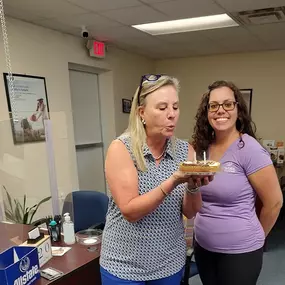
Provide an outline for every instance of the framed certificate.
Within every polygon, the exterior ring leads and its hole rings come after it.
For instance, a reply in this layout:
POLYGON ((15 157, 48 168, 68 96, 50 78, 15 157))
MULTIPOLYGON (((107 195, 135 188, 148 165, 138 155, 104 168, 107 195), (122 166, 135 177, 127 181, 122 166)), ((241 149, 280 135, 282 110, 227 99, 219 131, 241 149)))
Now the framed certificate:
POLYGON ((12 92, 8 73, 3 74, 4 79, 7 101, 12 127, 13 139, 15 144, 44 141, 45 137, 44 120, 49 119, 49 109, 46 85, 46 82, 44 77, 35 76, 19 74, 13 74, 14 95, 12 92))

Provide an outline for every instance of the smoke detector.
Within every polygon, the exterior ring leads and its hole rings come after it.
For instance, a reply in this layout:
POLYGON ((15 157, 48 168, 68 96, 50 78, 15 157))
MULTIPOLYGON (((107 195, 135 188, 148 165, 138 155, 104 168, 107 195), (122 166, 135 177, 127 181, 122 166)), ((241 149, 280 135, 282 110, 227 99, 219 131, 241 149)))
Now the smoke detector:
POLYGON ((254 10, 238 12, 235 16, 237 17, 239 21, 245 24, 250 25, 257 25, 262 24, 277 23, 285 21, 285 7, 273 7, 275 8, 270 8, 254 10))

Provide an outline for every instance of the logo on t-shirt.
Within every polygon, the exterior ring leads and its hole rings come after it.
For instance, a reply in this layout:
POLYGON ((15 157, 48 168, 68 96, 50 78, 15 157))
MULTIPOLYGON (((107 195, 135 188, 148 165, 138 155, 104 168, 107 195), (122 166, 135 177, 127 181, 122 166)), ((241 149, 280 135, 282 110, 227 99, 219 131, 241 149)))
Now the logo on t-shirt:
POLYGON ((236 173, 236 168, 235 170, 234 163, 232 162, 227 162, 223 164, 223 171, 229 173, 236 173))

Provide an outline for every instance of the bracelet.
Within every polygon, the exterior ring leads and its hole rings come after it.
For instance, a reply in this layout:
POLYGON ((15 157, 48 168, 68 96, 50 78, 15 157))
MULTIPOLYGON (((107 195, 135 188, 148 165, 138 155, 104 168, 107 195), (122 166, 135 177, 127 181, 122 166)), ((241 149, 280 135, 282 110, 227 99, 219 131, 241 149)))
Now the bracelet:
POLYGON ((172 175, 173 179, 174 177, 175 183, 179 178, 177 175, 173 174, 172 175))
POLYGON ((166 198, 168 195, 163 189, 161 185, 159 185, 159 188, 166 198))
POLYGON ((200 188, 198 187, 193 188, 189 189, 188 186, 186 186, 185 191, 187 194, 195 194, 199 192, 200 192, 200 188))

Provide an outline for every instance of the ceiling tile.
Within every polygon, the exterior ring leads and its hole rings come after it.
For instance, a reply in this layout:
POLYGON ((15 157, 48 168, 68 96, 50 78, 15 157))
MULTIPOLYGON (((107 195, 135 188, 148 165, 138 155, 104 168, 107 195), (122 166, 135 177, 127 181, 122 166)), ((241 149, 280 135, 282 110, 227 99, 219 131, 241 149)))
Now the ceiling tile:
POLYGON ((267 49, 267 46, 256 39, 251 39, 253 40, 242 41, 236 40, 228 41, 224 41, 218 44, 228 49, 231 52, 241 52, 258 51, 267 49))
POLYGON ((272 7, 285 6, 285 0, 250 0, 252 1, 246 0, 214 0, 229 12, 245 11, 250 10, 267 8, 272 7))
POLYGON ((163 58, 170 57, 170 55, 181 57, 186 55, 194 54, 191 50, 189 45, 181 44, 175 45, 171 42, 164 41, 159 37, 153 37, 147 34, 140 32, 128 27, 121 27, 117 28, 111 29, 108 31, 97 33, 96 39, 110 41, 123 48, 132 52, 138 53, 153 58, 163 58), (105 33, 105 37, 101 36, 105 33), (188 52, 191 51, 191 53, 188 52))
POLYGON ((285 49, 285 23, 262 25, 244 26, 220 29, 165 35, 154 37, 126 25, 163 21, 173 19, 223 13, 223 7, 228 11, 235 11, 285 5, 285 0, 237 0, 143 0, 36 0, 4 0, 5 13, 10 16, 65 33, 80 36, 80 26, 85 24, 93 37, 99 40, 104 40, 110 43, 114 43, 128 51, 144 55, 153 58, 165 58, 215 54, 276 49, 285 49))
POLYGON ((128 7, 138 6, 143 5, 142 3, 137 0, 88 0, 64 0, 77 5, 86 9, 97 12, 98 11, 113 10, 128 7))
POLYGON ((43 17, 30 13, 29 10, 23 10, 19 8, 15 9, 15 8, 10 6, 7 4, 6 3, 4 7, 5 15, 18 19, 26 21, 28 21, 32 22, 38 20, 44 19, 43 17))
POLYGON ((212 43, 211 45, 207 45, 198 47, 195 49, 193 47, 193 51, 198 55, 212 55, 217 54, 230 53, 231 51, 225 47, 216 45, 217 44, 212 43))
POLYGON ((133 48, 132 51, 136 53, 140 54, 153 59, 157 59, 176 58, 187 57, 196 55, 198 54, 192 51, 188 48, 183 48, 179 47, 173 48, 165 46, 162 46, 159 50, 157 49, 150 49, 146 48, 140 49, 133 48))
MULTIPOLYGON (((216 29, 204 31, 199 32, 204 36, 215 41, 234 41, 247 42, 253 40, 258 40, 258 38, 249 31, 246 29, 242 27, 229 27, 231 28, 216 29)), ((262 44, 262 42, 259 43, 262 44)))
POLYGON ((250 26, 248 29, 250 32, 259 38, 264 42, 266 43, 267 47, 271 48, 280 49, 285 48, 285 40, 284 36, 285 32, 285 23, 277 23, 275 24, 270 24, 262 25, 250 26))
POLYGON ((66 15, 74 15, 79 14, 86 13, 86 10, 71 4, 62 0, 26 0, 22 1, 16 0, 5 0, 5 3, 8 3, 8 5, 16 10, 18 9, 26 11, 30 14, 33 14, 37 16, 47 18, 62 17, 66 15))
POLYGON ((268 50, 268 47, 265 45, 259 45, 255 43, 252 43, 242 44, 238 42, 234 43, 234 42, 232 43, 228 43, 227 45, 223 45, 223 46, 227 51, 227 53, 237 53, 252 52, 256 52, 268 50))
POLYGON ((280 38, 284 37, 285 31, 285 23, 277 23, 273 24, 268 24, 252 26, 248 27, 248 30, 252 33, 265 40, 266 41, 271 39, 269 38, 280 38))
POLYGON ((164 21, 168 19, 165 15, 147 6, 142 6, 140 7, 134 7, 116 10, 108 11, 100 13, 101 14, 109 18, 125 24, 128 25, 140 24, 152 22, 164 21))
POLYGON ((161 53, 161 56, 172 57, 180 57, 191 56, 197 54, 197 53, 192 50, 190 45, 176 45, 174 46, 170 44, 165 44, 167 45, 163 45, 160 50, 157 51, 157 53, 158 57, 161 53))
POLYGON ((122 27, 106 28, 99 29, 101 28, 95 27, 90 29, 90 32, 95 38, 108 41, 120 39, 126 39, 141 38, 148 37, 149 35, 133 28, 124 26, 122 27))
POLYGON ((150 52, 149 51, 145 49, 141 49, 131 45, 120 42, 116 42, 113 44, 109 44, 108 46, 112 48, 114 45, 117 48, 121 49, 127 52, 129 52, 140 55, 147 57, 151 59, 154 59, 155 57, 155 55, 150 52))
POLYGON ((188 49, 192 51, 192 54, 202 55, 203 54, 215 54, 225 52, 227 52, 227 48, 222 45, 219 43, 215 42, 210 39, 206 37, 200 32, 191 32, 187 33, 183 33, 172 35, 167 35, 159 36, 160 39, 169 43, 168 47, 174 49, 178 48, 183 49, 188 49))
POLYGON ((120 23, 116 22, 94 13, 84 13, 86 14, 82 14, 75 16, 77 17, 71 16, 66 16, 55 19, 44 20, 39 23, 44 26, 46 25, 49 26, 53 25, 51 26, 55 27, 57 26, 60 28, 61 25, 69 26, 71 28, 76 28, 81 29, 81 26, 85 26, 88 30, 93 28, 94 27, 98 28, 96 29, 102 28, 106 28, 118 26, 122 26, 120 23))
POLYGON ((163 45, 165 45, 165 43, 164 42, 150 36, 145 36, 147 37, 140 37, 127 39, 121 38, 117 40, 117 42, 121 42, 127 44, 129 44, 135 47, 142 48, 154 48, 158 50, 160 50, 163 45))
POLYGON ((212 41, 208 38, 204 37, 200 32, 188 32, 184 33, 180 33, 169 35, 164 35, 158 36, 158 38, 164 41, 172 44, 173 46, 178 45, 183 45, 192 44, 196 46, 205 45, 207 45, 211 44, 212 41))
POLYGON ((240 51, 244 52, 247 51, 259 50, 266 45, 265 43, 257 37, 244 28, 242 27, 233 27, 229 28, 210 30, 201 32, 203 35, 219 45, 224 47, 231 52, 235 52, 240 51))
POLYGON ((193 1, 185 0, 180 0, 178 1, 174 1, 161 3, 151 4, 151 6, 169 16, 170 19, 185 18, 197 17, 202 16, 217 14, 225 13, 226 12, 211 0, 191 0, 193 1))
POLYGON ((165 2, 174 1, 178 1, 176 0, 139 0, 142 2, 147 4, 158 3, 165 2))

